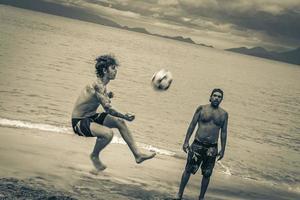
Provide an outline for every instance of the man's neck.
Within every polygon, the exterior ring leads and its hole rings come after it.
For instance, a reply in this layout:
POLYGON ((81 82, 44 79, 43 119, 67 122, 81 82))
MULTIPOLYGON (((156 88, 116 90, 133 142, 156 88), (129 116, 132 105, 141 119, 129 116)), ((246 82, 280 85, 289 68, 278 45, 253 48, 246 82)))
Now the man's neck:
POLYGON ((218 109, 219 107, 219 105, 216 105, 216 106, 211 103, 210 106, 212 109, 218 109))
POLYGON ((109 82, 110 81, 108 77, 105 76, 101 78, 100 79, 103 84, 103 85, 107 85, 109 82))

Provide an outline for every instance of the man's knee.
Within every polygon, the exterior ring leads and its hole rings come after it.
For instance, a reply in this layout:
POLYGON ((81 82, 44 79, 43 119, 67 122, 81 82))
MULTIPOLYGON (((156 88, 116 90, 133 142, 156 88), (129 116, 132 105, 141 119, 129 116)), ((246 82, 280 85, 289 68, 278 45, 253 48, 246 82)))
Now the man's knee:
POLYGON ((117 117, 116 122, 118 128, 122 128, 126 126, 125 120, 123 119, 118 118, 117 117))
POLYGON ((190 170, 192 169, 185 168, 184 173, 183 171, 184 176, 188 176, 194 173, 190 170))
POLYGON ((212 174, 212 170, 204 170, 203 169, 202 174, 204 177, 209 178, 212 174))
POLYGON ((108 140, 112 140, 112 139, 114 135, 114 134, 113 130, 109 129, 108 133, 107 131, 106 137, 108 140))

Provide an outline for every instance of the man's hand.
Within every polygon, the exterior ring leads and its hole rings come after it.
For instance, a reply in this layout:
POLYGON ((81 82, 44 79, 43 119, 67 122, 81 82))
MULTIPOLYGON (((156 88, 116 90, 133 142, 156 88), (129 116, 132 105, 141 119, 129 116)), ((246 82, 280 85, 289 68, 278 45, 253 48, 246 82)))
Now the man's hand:
POLYGON ((135 119, 135 115, 128 113, 127 112, 124 116, 124 119, 128 121, 133 121, 135 119))
POLYGON ((107 92, 109 93, 107 94, 109 98, 113 98, 114 97, 114 93, 110 91, 111 92, 107 92))
POLYGON ((218 161, 222 159, 224 156, 224 151, 222 150, 220 150, 218 154, 219 158, 217 159, 218 161))
POLYGON ((182 149, 183 147, 183 151, 186 153, 187 153, 189 148, 189 144, 188 143, 184 143, 182 149))

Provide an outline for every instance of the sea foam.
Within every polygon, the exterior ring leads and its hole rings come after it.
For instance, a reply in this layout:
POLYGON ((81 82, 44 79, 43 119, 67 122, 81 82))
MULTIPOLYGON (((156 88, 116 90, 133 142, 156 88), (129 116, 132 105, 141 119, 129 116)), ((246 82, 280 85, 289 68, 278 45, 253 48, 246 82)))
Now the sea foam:
MULTIPOLYGON (((23 128, 30 129, 34 129, 43 131, 47 131, 59 133, 73 134, 72 129, 70 128, 65 127, 39 123, 34 123, 25 121, 10 119, 0 118, 0 126, 5 127, 23 128)), ((138 146, 142 148, 150 151, 155 152, 158 154, 170 156, 174 156, 175 154, 176 153, 167 150, 158 148, 148 144, 141 143, 137 143, 138 146)), ((122 138, 118 136, 114 136, 112 143, 125 145, 126 143, 122 138)))

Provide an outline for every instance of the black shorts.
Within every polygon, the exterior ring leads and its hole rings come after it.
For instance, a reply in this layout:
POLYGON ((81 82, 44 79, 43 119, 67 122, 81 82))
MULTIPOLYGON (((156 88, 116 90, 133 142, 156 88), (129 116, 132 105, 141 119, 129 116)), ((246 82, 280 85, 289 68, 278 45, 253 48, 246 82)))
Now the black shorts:
POLYGON ((195 140, 192 144, 188 153, 188 157, 186 167, 186 171, 190 173, 195 174, 201 165, 202 175, 209 177, 212 173, 217 155, 218 151, 218 145, 216 144, 209 144, 201 142, 195 140))
POLYGON ((81 118, 74 118, 72 119, 72 123, 73 131, 80 136, 90 137, 94 137, 91 132, 90 127, 90 123, 93 122, 103 125, 103 124, 105 117, 109 114, 105 113, 96 113, 95 115, 88 117, 80 119, 81 118))

